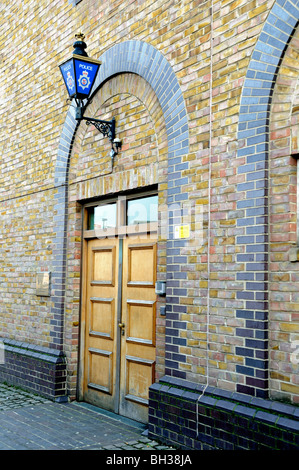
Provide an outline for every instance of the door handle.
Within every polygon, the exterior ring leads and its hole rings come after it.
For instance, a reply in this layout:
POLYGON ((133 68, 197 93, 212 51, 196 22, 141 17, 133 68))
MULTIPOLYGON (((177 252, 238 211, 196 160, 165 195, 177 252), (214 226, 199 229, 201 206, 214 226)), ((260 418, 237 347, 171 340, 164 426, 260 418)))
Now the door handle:
POLYGON ((121 328, 122 332, 122 335, 124 335, 125 324, 124 323, 120 323, 117 325, 121 328))

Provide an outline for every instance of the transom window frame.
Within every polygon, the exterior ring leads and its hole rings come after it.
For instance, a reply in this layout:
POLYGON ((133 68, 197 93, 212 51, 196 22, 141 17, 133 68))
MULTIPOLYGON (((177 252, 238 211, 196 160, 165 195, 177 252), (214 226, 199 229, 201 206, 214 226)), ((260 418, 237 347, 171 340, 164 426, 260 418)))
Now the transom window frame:
POLYGON ((83 209, 83 237, 84 239, 117 237, 124 237, 128 235, 137 235, 148 233, 158 233, 158 222, 154 222, 140 223, 132 225, 127 225, 127 201, 140 199, 152 196, 158 196, 158 189, 153 189, 148 191, 126 194, 121 194, 96 201, 84 204, 83 209), (90 209, 96 207, 116 203, 116 228, 105 228, 103 229, 99 228, 90 230, 88 227, 89 223, 90 209))

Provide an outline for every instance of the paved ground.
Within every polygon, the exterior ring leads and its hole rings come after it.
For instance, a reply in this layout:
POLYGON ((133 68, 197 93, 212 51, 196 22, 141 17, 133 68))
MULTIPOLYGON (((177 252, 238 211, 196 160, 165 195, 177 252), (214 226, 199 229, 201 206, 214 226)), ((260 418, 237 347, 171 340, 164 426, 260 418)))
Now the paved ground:
POLYGON ((0 450, 153 450, 163 450, 172 449, 146 438, 146 426, 130 419, 124 418, 86 404, 74 402, 64 404, 56 403, 14 387, 0 384, 0 450))

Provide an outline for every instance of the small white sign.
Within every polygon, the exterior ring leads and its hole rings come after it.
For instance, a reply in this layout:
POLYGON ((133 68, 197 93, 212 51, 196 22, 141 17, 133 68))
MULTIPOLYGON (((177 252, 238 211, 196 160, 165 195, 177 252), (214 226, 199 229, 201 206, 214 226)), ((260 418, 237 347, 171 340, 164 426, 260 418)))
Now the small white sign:
POLYGON ((40 272, 42 273, 37 273, 36 278, 36 295, 39 296, 50 296, 50 285, 51 273, 47 272, 40 272))

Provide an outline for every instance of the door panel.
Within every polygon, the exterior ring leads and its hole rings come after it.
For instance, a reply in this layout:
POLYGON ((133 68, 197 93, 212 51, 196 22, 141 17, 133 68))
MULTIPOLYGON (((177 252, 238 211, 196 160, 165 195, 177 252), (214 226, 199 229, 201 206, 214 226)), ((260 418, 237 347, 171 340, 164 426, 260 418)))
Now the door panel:
POLYGON ((134 243, 130 244, 127 244, 127 254, 128 260, 127 271, 127 286, 149 286, 153 287, 155 282, 155 274, 156 270, 154 254, 155 250, 155 244, 150 243, 146 243, 146 239, 138 244, 134 243))
POLYGON ((148 390, 155 378, 155 345, 156 299, 155 289, 156 273, 156 241, 143 236, 142 238, 106 239, 89 240, 87 247, 86 278, 86 320, 84 382, 83 396, 84 400, 106 409, 146 423, 148 419, 148 390))
POLYGON ((155 346, 155 301, 147 301, 139 300, 127 299, 127 335, 126 342, 132 342, 155 346))
POLYGON ((117 370, 117 328, 116 315, 118 288, 117 284, 118 268, 118 239, 105 240, 93 240, 88 242, 86 270, 86 323, 85 346, 84 389, 84 400, 111 411, 117 411, 118 403, 118 398, 115 392, 115 385, 117 370))
POLYGON ((128 238, 124 240, 122 312, 122 321, 125 325, 125 335, 122 336, 121 343, 120 399, 120 414, 146 423, 148 419, 148 388, 154 382, 155 364, 155 334, 156 300, 155 288, 156 272, 156 241, 150 241, 146 238, 128 238))
MULTIPOLYGON (((146 406, 148 405, 148 388, 153 383, 154 377, 154 361, 144 359, 136 357, 126 356, 126 383, 124 384, 125 388, 125 398, 131 406, 130 401, 142 405, 138 411, 136 408, 137 404, 133 404, 134 410, 132 416, 141 413, 147 415, 147 410, 146 406)), ((121 402, 123 409, 130 408, 130 406, 121 402)))
POLYGON ((116 259, 115 254, 116 246, 102 246, 100 247, 92 247, 91 266, 91 285, 100 285, 115 286, 115 265, 116 259))
POLYGON ((90 297, 90 314, 89 325, 90 323, 89 334, 92 336, 105 337, 114 340, 114 328, 115 320, 114 322, 115 310, 115 299, 111 298, 106 298, 90 297))
POLYGON ((88 381, 88 387, 91 388, 108 393, 110 395, 112 395, 112 375, 113 371, 112 356, 112 352, 105 350, 101 350, 93 348, 89 348, 88 381))

